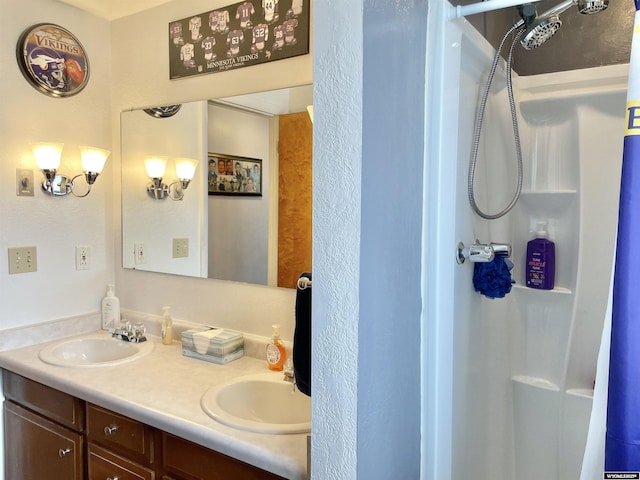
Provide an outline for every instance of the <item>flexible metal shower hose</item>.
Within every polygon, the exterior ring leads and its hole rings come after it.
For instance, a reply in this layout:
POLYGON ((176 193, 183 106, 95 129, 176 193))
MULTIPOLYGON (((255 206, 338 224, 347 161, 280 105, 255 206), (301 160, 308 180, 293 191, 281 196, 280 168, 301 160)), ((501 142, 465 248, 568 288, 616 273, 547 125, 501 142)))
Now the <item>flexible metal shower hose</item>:
POLYGON ((523 167, 521 147, 517 116, 513 93, 511 73, 512 54, 515 45, 524 32, 521 23, 517 23, 510 28, 504 36, 495 54, 476 117, 473 145, 468 174, 468 196, 471 207, 476 214, 485 219, 491 220, 500 218, 508 213, 516 204, 520 196, 523 180, 523 167), (510 48, 507 63, 506 82, 513 127, 517 162, 517 185, 515 194, 510 203, 502 210, 495 214, 489 214, 481 211, 475 200, 474 189, 475 171, 476 167, 482 127, 486 105, 490 89, 500 56, 501 51, 508 37, 517 29, 521 28, 516 34, 510 48))

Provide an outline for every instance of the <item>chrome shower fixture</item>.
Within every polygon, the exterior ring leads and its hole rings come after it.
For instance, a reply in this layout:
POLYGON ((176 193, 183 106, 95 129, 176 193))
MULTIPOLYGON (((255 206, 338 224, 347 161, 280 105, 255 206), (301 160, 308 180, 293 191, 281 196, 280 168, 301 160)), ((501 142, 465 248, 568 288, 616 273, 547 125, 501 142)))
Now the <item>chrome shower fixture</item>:
MULTIPOLYGON (((566 0, 539 16, 534 2, 516 5, 522 19, 512 26, 505 34, 496 50, 482 96, 477 110, 472 149, 467 179, 468 200, 473 211, 479 216, 488 220, 498 219, 507 214, 515 205, 519 199, 521 192, 523 180, 523 164, 518 122, 512 86, 511 68, 514 48, 518 40, 525 49, 530 50, 541 45, 554 35, 562 24, 559 15, 574 5, 578 7, 580 13, 585 14, 597 13, 607 8, 609 0, 566 0), (509 101, 513 127, 517 170, 517 180, 515 193, 508 205, 498 213, 490 214, 483 211, 477 204, 474 191, 475 177, 481 133, 487 103, 492 82, 503 47, 513 33, 513 37, 507 58, 506 75, 507 94, 509 101)), ((492 0, 484 3, 499 3, 499 0, 492 0)), ((456 15, 462 14, 462 10, 456 10, 456 15)))
MULTIPOLYGON (((465 16, 494 11, 500 9, 512 7, 522 7, 520 0, 480 0, 475 3, 460 5, 450 7, 448 14, 449 20, 466 17, 465 16)), ((585 14, 591 14, 598 13, 608 7, 609 0, 573 0, 572 3, 576 5, 580 13, 585 14)), ((542 0, 530 0, 526 5, 532 5, 542 0)), ((521 22, 520 26, 525 24, 521 22)))
POLYGON ((540 46, 552 37, 562 25, 559 15, 575 5, 578 9, 579 13, 589 15, 598 13, 604 10, 608 7, 608 0, 565 0, 565 1, 546 11, 542 14, 531 19, 531 14, 526 12, 526 8, 531 6, 524 5, 518 8, 523 19, 519 23, 525 25, 525 31, 520 44, 527 50, 531 50, 540 46))
POLYGON ((594 14, 599 13, 607 8, 610 0, 578 0, 577 5, 578 9, 581 14, 594 14))
POLYGON ((531 50, 540 46, 552 37, 563 24, 558 15, 543 15, 543 16, 535 19, 526 29, 521 40, 521 45, 527 50, 531 50))

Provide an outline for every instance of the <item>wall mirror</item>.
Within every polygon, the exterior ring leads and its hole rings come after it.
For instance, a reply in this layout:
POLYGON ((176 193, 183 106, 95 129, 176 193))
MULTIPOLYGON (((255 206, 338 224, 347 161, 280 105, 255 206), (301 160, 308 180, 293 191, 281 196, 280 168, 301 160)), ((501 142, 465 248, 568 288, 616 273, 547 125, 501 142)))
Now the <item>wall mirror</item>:
POLYGON ((301 272, 311 270, 311 196, 312 124, 307 107, 312 104, 312 86, 297 87, 183 104, 167 112, 138 110, 121 112, 122 193, 122 236, 123 268, 292 288, 301 272), (198 160, 192 180, 185 188, 177 168, 183 158, 198 160), (144 162, 153 158, 165 161, 163 173, 149 173, 144 162))

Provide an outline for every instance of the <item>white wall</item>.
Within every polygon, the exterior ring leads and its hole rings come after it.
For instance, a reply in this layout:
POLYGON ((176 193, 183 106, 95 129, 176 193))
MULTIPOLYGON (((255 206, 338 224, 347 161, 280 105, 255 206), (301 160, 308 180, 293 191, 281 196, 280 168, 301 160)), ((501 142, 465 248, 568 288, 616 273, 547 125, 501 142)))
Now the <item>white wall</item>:
POLYGON ((224 107, 209 105, 208 138, 209 152, 261 159, 262 163, 261 177, 262 181, 262 196, 236 196, 210 195, 208 199, 209 261, 208 278, 221 279, 267 285, 268 275, 268 259, 270 187, 270 124, 269 117, 254 113, 241 111, 224 107))
MULTIPOLYGON (((312 83, 311 56, 307 55, 237 70, 180 80, 170 81, 167 51, 168 22, 226 5, 226 1, 185 0, 172 2, 151 10, 115 21, 111 25, 113 52, 113 99, 114 145, 120 145, 118 117, 123 110, 157 105, 180 103, 312 83)), ((160 305, 171 304, 174 318, 218 325, 267 336, 271 334, 271 323, 282 323, 282 336, 290 340, 293 334, 294 291, 239 283, 179 277, 120 269, 121 253, 118 246, 116 258, 116 280, 123 308, 160 315, 160 305)), ((116 201, 114 213, 115 238, 119 238, 120 206, 116 201)), ((115 179, 114 190, 120 191, 119 178, 115 179)), ((114 163, 119 167, 119 155, 114 163)))
MULTIPOLYGON (((514 318, 510 310, 510 301, 515 293, 502 300, 489 300, 474 292, 472 284, 473 264, 456 265, 454 258, 450 258, 450 268, 454 269, 452 338, 453 346, 453 385, 452 480, 464 477, 471 467, 479 479, 508 477, 513 467, 512 437, 508 433, 512 428, 510 377, 512 368, 510 362, 512 339, 509 327, 514 318)), ((459 122, 456 129, 448 133, 445 142, 451 150, 447 150, 445 158, 457 158, 454 176, 455 245, 459 240, 468 245, 475 241, 511 243, 511 214, 499 220, 485 221, 473 214, 467 198, 467 175, 478 96, 484 84, 493 53, 490 47, 470 25, 457 22, 447 27, 461 36, 447 48, 456 53, 447 57, 452 61, 445 75, 450 81, 455 77, 459 85, 456 95, 457 115, 452 103, 448 112, 459 122)), ((506 95, 504 70, 500 69, 496 75, 488 102, 476 174, 476 200, 483 210, 495 213, 507 205, 515 189, 516 175, 514 145, 511 122, 506 95)))
POLYGON ((420 287, 424 146, 424 114, 426 2, 343 2, 315 1, 314 98, 314 188, 313 221, 314 242, 313 367, 314 371, 313 444, 312 478, 321 479, 346 478, 418 478, 420 474, 420 341, 422 305, 420 287))
MULTIPOLYGON (((30 142, 53 141, 64 143, 60 172, 71 176, 82 173, 78 145, 89 145, 111 150, 110 69, 111 54, 108 23, 72 8, 47 0, 25 0, 19 3, 8 0, 0 0, 0 39, 5 47, 0 54, 0 82, 4 90, 0 113, 0 246, 3 253, 0 264, 0 335, 11 329, 97 311, 113 272, 113 259, 111 218, 113 194, 110 190, 115 162, 110 158, 88 197, 49 198, 40 191, 41 176, 29 147, 30 142), (47 97, 29 85, 20 72, 15 57, 15 47, 22 32, 38 22, 59 24, 72 32, 81 42, 88 55, 91 69, 89 81, 85 89, 73 97, 63 98, 47 97), (37 246, 37 272, 17 275, 8 275, 7 248, 16 246, 37 246), (36 187, 33 197, 16 197, 16 172, 17 168, 32 170, 36 187), (75 271, 75 245, 89 245, 91 254, 91 270, 75 271)), ((0 450, 4 450, 4 433, 1 427, 0 450)), ((0 459, 0 478, 4 469, 0 459)))
POLYGON ((0 81, 4 91, 0 116, 0 200, 0 245, 4 253, 0 263, 0 329, 7 329, 97 311, 113 272, 112 224, 113 200, 117 193, 112 192, 113 175, 118 169, 117 154, 111 156, 88 197, 49 198, 40 191, 41 176, 29 147, 29 141, 56 141, 65 143, 60 171, 69 175, 82 173, 78 145, 91 145, 112 150, 110 95, 112 85, 111 70, 110 28, 108 23, 70 7, 48 0, 26 0, 18 4, 9 0, 0 0, 0 39, 5 47, 0 54, 0 81), (88 55, 91 69, 89 81, 85 89, 75 96, 64 98, 47 97, 29 85, 19 71, 15 56, 15 47, 22 30, 41 22, 60 24, 72 32, 82 43, 88 55), (8 276, 6 251, 9 246, 37 246, 38 272, 8 276), (16 197, 16 168, 33 169, 36 188, 34 197, 16 197), (75 245, 88 245, 91 252, 91 270, 75 270, 75 245))
POLYGON ((314 99, 313 174, 313 262, 314 284, 313 288, 312 375, 313 400, 312 405, 312 480, 348 478, 357 478, 358 460, 357 441, 359 361, 358 356, 360 253, 362 138, 362 68, 363 58, 362 17, 363 1, 337 2, 329 0, 316 0, 314 4, 314 64, 315 68, 314 99), (336 51, 350 61, 336 62, 336 51), (340 232, 333 236, 327 232, 340 232))

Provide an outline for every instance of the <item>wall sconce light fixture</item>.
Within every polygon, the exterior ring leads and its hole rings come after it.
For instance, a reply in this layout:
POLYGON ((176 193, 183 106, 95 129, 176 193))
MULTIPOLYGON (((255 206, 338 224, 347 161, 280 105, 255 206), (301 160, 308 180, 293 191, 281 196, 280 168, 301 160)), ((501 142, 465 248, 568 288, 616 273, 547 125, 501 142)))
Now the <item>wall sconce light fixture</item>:
POLYGON ((86 197, 90 192, 92 186, 103 169, 105 163, 110 153, 109 151, 93 147, 80 146, 83 173, 70 178, 57 172, 60 163, 61 155, 64 144, 60 143, 33 143, 32 149, 38 168, 42 171, 44 178, 42 184, 42 188, 45 193, 50 196, 64 196, 70 193, 77 197, 86 197), (79 177, 84 175, 88 188, 84 194, 77 194, 75 191, 75 180, 79 177))
POLYGON ((145 161, 145 168, 151 181, 147 186, 147 192, 150 197, 159 200, 167 198, 178 201, 184 199, 184 190, 186 190, 194 176, 198 161, 193 159, 185 158, 175 158, 177 178, 179 179, 167 185, 163 181, 166 169, 167 157, 161 156, 149 156, 145 161))

